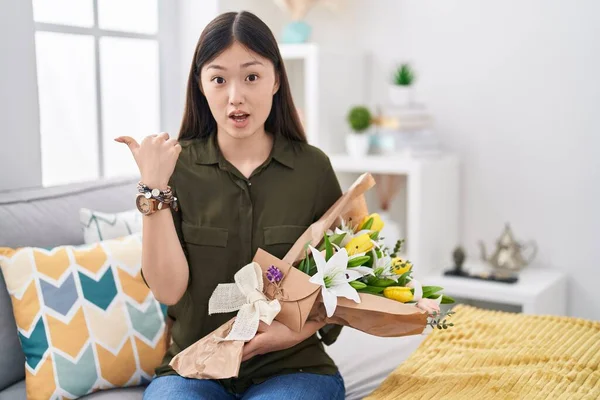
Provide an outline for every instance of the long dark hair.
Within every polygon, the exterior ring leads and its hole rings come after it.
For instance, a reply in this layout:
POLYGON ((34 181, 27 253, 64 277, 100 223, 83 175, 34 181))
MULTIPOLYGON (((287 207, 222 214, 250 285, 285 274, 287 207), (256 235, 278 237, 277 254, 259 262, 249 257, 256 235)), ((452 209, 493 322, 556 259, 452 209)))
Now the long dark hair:
POLYGON ((225 13, 218 16, 210 22, 202 32, 196 47, 188 79, 185 108, 179 134, 179 140, 188 140, 208 137, 217 131, 217 124, 211 112, 206 98, 200 89, 200 74, 203 66, 214 59, 236 41, 256 53, 268 59, 273 63, 279 84, 279 88, 274 96, 270 113, 265 123, 265 130, 273 134, 280 134, 294 141, 306 142, 306 137, 298 116, 292 97, 287 76, 278 45, 271 31, 265 23, 255 15, 246 11, 225 13))

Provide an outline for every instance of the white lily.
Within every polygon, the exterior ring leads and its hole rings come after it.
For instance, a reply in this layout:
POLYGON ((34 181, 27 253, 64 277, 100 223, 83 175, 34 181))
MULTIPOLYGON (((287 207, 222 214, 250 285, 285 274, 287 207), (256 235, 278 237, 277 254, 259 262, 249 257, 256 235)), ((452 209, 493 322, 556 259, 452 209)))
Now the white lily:
POLYGON ((310 278, 310 282, 322 286, 322 295, 328 318, 333 315, 337 306, 337 297, 344 297, 353 300, 357 303, 360 303, 360 298, 358 292, 348 283, 362 277, 362 273, 347 268, 348 258, 347 251, 343 248, 336 252, 330 259, 326 261, 322 253, 316 248, 309 246, 316 264, 317 269, 317 273, 310 278))
POLYGON ((414 293, 413 300, 415 302, 417 302, 422 299, 423 293, 422 285, 418 280, 414 279, 411 280, 411 281, 406 284, 406 286, 414 289, 414 293))
POLYGON ((345 234, 340 244, 341 247, 345 247, 353 238, 361 235, 365 233, 370 233, 370 230, 362 230, 355 233, 354 228, 346 223, 346 221, 342 220, 340 226, 341 227, 336 227, 334 231, 328 230, 326 235, 339 234, 345 234))

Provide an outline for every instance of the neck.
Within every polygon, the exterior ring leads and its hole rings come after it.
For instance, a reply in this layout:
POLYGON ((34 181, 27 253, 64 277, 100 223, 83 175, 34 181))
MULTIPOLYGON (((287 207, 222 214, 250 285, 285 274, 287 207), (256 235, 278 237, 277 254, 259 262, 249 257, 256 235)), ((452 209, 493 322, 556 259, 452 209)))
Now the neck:
POLYGON ((217 132, 217 142, 222 153, 225 159, 235 165, 254 164, 259 164, 265 161, 268 157, 272 149, 273 137, 262 128, 248 137, 240 139, 232 137, 220 129, 217 132))

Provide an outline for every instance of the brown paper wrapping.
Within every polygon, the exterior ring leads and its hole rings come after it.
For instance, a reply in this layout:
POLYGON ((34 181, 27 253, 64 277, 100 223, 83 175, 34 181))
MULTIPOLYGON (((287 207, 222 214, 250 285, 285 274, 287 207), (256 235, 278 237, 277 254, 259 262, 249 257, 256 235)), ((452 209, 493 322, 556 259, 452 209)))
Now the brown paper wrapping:
POLYGON ((214 331, 179 353, 171 360, 170 365, 179 375, 189 378, 202 379, 221 379, 229 377, 237 376, 242 358, 242 353, 244 342, 240 341, 216 341, 216 337, 225 338, 233 327, 234 317, 226 323, 222 325, 214 331))
MULTIPOLYGON (((282 310, 275 319, 296 331, 301 331, 308 319, 352 327, 373 335, 388 337, 409 335, 422 333, 427 324, 427 314, 414 306, 370 294, 360 294, 361 304, 345 298, 338 298, 338 305, 332 318, 327 318, 321 298, 321 286, 309 282, 310 277, 294 267, 304 256, 305 244, 309 243, 314 247, 318 246, 327 230, 339 225, 342 219, 353 224, 358 224, 369 214, 364 193, 376 184, 371 174, 365 173, 358 178, 348 190, 329 209, 319 220, 314 223, 302 234, 282 260, 275 257, 259 248, 253 260, 259 264, 264 272, 273 264, 285 274, 281 284, 283 296, 274 296, 273 285, 265 284, 265 295, 270 298, 277 297, 282 306, 282 310)), ((171 360, 170 365, 179 375, 190 378, 203 379, 224 379, 238 376, 242 356, 244 343, 240 341, 229 341, 223 342, 215 339, 226 337, 233 324, 233 319, 179 353, 171 360)))
POLYGON ((410 335, 421 334, 426 326, 427 322, 427 314, 413 305, 404 304, 397 301, 370 294, 359 293, 361 303, 356 303, 352 300, 344 298, 338 298, 338 303, 333 317, 327 317, 325 308, 320 298, 315 305, 318 309, 318 320, 323 320, 328 324, 334 324, 351 327, 369 334, 382 337, 397 337, 410 335))
POLYGON ((283 261, 295 265, 305 256, 304 251, 306 244, 310 242, 314 248, 321 242, 326 231, 331 228, 339 225, 342 218, 355 224, 360 223, 364 217, 368 215, 368 210, 364 193, 375 185, 375 181, 371 174, 365 173, 360 176, 353 184, 328 210, 320 219, 312 224, 300 237, 284 257, 283 261))

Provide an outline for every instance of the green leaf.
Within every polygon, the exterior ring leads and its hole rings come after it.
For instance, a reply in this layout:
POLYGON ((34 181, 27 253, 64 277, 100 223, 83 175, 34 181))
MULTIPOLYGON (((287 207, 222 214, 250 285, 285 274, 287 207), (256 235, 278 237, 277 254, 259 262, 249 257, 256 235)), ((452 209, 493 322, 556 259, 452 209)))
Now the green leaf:
POLYGON ((301 269, 303 273, 309 274, 309 259, 307 256, 303 261, 302 265, 302 269, 301 269))
POLYGON ((348 268, 350 268, 357 267, 362 265, 370 259, 370 257, 368 256, 359 256, 348 261, 348 268))
POLYGON ((309 257, 307 265, 308 275, 312 276, 317 272, 316 261, 313 259, 315 258, 309 257))
POLYGON ((379 238, 379 233, 381 232, 375 231, 373 233, 372 231, 369 235, 372 240, 378 240, 379 238))
POLYGON ((374 222, 373 217, 370 217, 363 225, 360 229, 361 230, 371 229, 373 222, 374 222))
POLYGON ((367 281, 367 282, 369 286, 380 287, 384 288, 392 285, 396 283, 398 283, 397 282, 391 279, 383 279, 377 278, 373 276, 370 276, 367 281))
POLYGON ((302 272, 303 272, 309 275, 309 265, 311 258, 307 249, 305 252, 305 257, 302 261, 302 269, 301 267, 302 272))
POLYGON ((446 295, 442 295, 442 299, 441 304, 450 304, 455 303, 455 300, 451 297, 446 295))
POLYGON ((326 252, 325 256, 325 260, 328 261, 333 255, 333 248, 330 241, 328 236, 326 235, 325 234, 324 239, 326 252))
POLYGON ((360 288, 360 292, 375 294, 379 294, 383 292, 385 288, 384 287, 380 287, 372 286, 367 285, 365 288, 361 289, 360 288))
POLYGON ((345 232, 338 234, 333 234, 330 238, 331 243, 337 245, 337 246, 341 246, 341 242, 342 242, 347 233, 345 232))
POLYGON ((423 298, 429 298, 436 293, 442 290, 443 290, 443 288, 438 286, 424 286, 422 287, 423 291, 423 298))
MULTIPOLYGON (((346 232, 338 234, 333 234, 328 236, 330 243, 340 246, 343 240, 346 235, 346 232)), ((326 244, 324 239, 319 246, 317 250, 322 251, 326 249, 326 244)))
POLYGON ((370 258, 362 265, 372 268, 374 263, 374 261, 371 252, 368 253, 364 256, 370 258))
POLYGON ((359 281, 352 281, 348 283, 351 284, 349 285, 358 290, 366 288, 368 286, 364 283, 359 281))
POLYGON ((402 286, 406 286, 408 277, 409 277, 412 271, 412 269, 409 270, 402 274, 398 280, 399 284, 402 286))
POLYGON ((306 258, 302 259, 299 263, 297 268, 302 272, 305 272, 304 266, 306 258))

